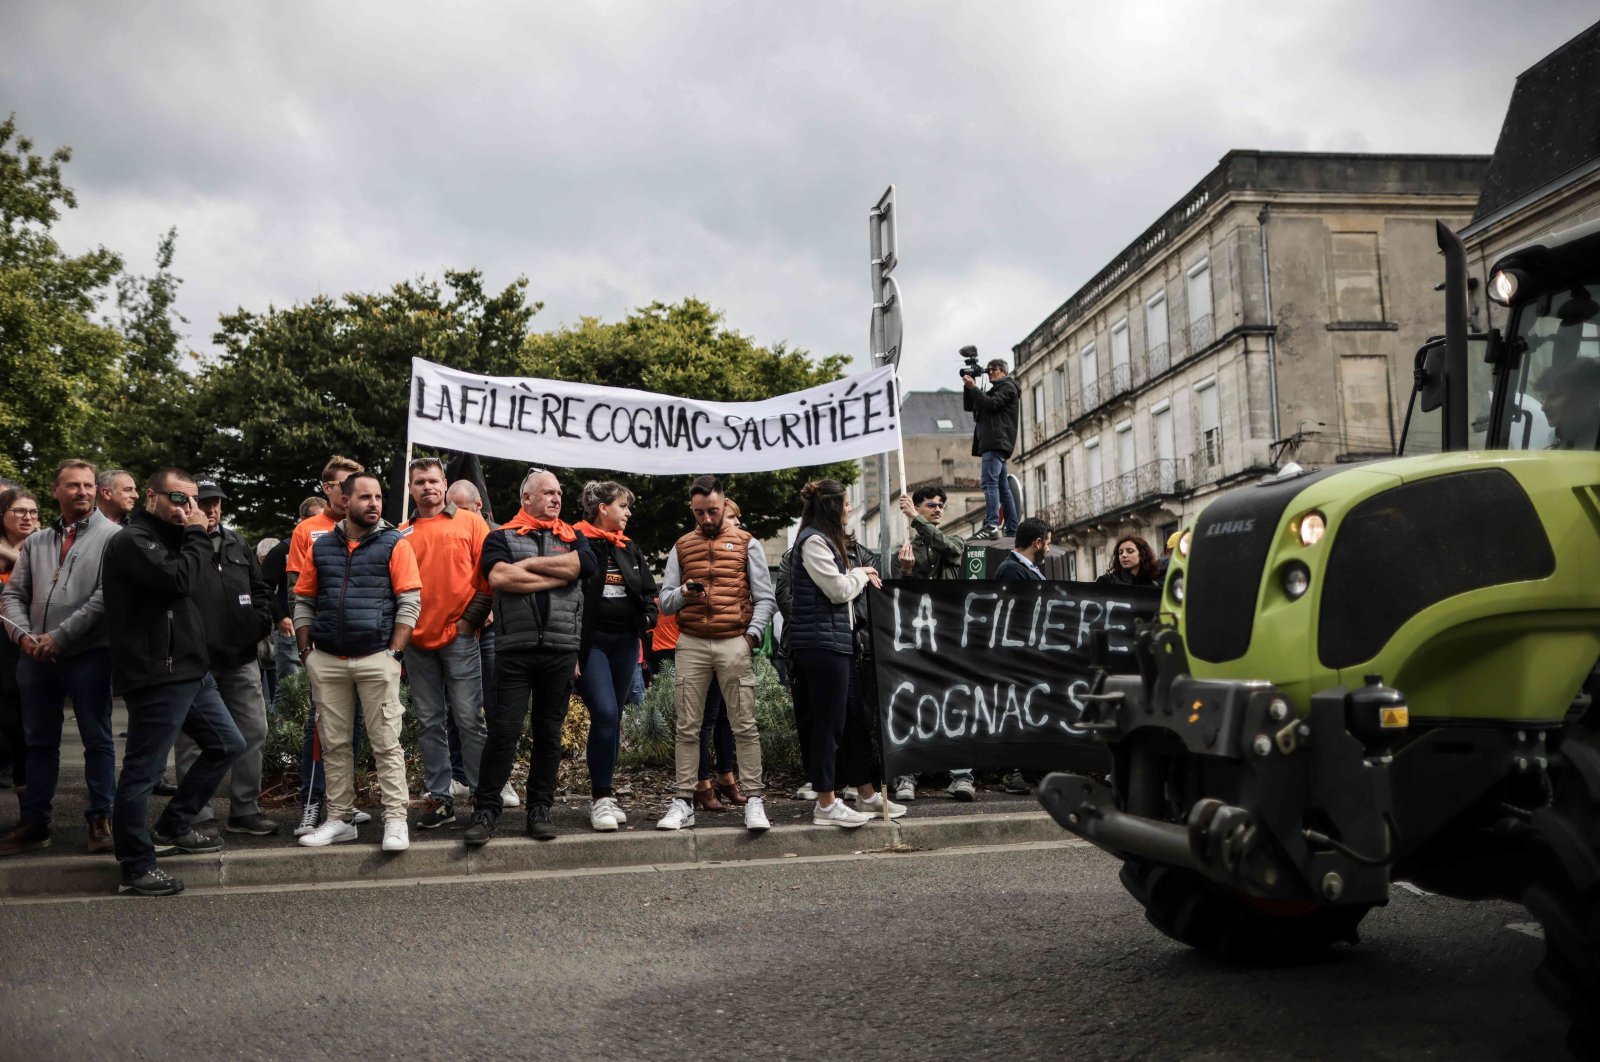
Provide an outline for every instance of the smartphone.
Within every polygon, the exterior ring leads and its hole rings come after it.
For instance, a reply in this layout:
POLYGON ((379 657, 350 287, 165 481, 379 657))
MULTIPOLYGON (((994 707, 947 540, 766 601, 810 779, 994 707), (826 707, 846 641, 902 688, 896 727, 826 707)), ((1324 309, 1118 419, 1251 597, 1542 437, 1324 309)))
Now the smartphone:
POLYGON ((704 586, 700 582, 691 580, 684 583, 685 589, 700 593, 704 591, 704 586))

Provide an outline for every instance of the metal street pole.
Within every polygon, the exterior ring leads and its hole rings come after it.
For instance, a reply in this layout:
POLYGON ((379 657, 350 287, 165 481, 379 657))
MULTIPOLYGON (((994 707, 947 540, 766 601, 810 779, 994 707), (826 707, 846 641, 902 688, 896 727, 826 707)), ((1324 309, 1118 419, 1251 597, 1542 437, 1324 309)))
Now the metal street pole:
MULTIPOLYGON (((870 273, 873 303, 869 334, 873 365, 892 365, 896 368, 895 391, 897 408, 903 404, 897 375, 903 331, 901 299, 897 283, 891 275, 898 263, 897 228, 894 186, 890 184, 869 214, 870 273)), ((892 562, 892 536, 890 530, 891 494, 889 472, 889 457, 886 451, 879 456, 879 560, 885 571, 892 562)), ((901 491, 906 489, 903 450, 897 450, 897 461, 901 491)))

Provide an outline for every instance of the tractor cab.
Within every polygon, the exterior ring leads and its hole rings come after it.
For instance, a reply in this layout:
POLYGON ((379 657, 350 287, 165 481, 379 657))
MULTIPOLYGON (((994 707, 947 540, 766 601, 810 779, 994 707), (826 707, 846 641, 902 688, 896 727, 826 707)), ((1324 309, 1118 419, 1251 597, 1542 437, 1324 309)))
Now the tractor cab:
POLYGON ((1506 331, 1470 334, 1466 330, 1465 254, 1456 236, 1441 225, 1438 237, 1446 258, 1447 332, 1417 350, 1414 386, 1403 432, 1402 452, 1409 456, 1450 450, 1593 451, 1600 449, 1600 221, 1510 251, 1493 265, 1488 286, 1489 299, 1508 308, 1506 331))

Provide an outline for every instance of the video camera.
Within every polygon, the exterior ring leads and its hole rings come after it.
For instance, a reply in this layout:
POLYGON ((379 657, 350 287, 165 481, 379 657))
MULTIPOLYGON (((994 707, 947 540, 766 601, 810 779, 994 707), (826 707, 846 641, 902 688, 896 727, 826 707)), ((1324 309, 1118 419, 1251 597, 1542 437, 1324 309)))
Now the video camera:
POLYGON ((977 348, 972 345, 962 346, 959 352, 963 360, 963 364, 959 371, 959 375, 964 378, 969 377, 976 379, 984 376, 985 372, 979 362, 977 348))

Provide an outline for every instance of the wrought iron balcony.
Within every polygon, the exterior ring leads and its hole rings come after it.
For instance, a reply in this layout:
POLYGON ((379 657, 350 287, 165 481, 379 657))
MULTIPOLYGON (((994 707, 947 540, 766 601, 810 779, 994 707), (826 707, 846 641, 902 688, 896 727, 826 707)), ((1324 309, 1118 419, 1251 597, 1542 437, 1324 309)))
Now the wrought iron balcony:
POLYGON ((1214 338, 1214 324, 1212 315, 1207 314, 1191 322, 1188 328, 1190 352, 1197 352, 1210 345, 1214 338))
POLYGON ((1147 351, 1146 362, 1148 369, 1148 378, 1154 378, 1165 372, 1171 366, 1169 343, 1163 342, 1153 346, 1147 351))
POLYGON ((1099 397, 1102 402, 1108 402, 1132 389, 1132 373, 1130 364, 1112 365, 1110 370, 1101 374, 1097 381, 1099 397))
POLYGON ((1189 486, 1185 477, 1186 462, 1182 459, 1172 458, 1147 462, 1131 471, 1114 475, 1102 483, 1063 499, 1051 506, 1047 517, 1055 528, 1085 523, 1107 514, 1128 509, 1182 493, 1189 486))
POLYGON ((1211 428, 1196 434, 1190 461, 1190 487, 1212 482, 1221 477, 1223 462, 1223 440, 1220 428, 1211 428))

